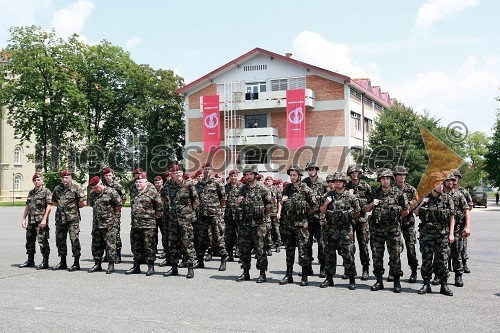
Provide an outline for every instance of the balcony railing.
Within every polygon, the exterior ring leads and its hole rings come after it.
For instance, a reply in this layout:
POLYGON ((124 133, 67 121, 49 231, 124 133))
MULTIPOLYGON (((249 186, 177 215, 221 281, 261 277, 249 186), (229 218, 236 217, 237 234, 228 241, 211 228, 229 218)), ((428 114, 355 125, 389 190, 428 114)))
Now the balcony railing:
POLYGON ((227 133, 227 144, 234 145, 273 145, 278 143, 279 136, 277 128, 269 127, 265 127, 263 128, 257 128, 229 129, 227 133))

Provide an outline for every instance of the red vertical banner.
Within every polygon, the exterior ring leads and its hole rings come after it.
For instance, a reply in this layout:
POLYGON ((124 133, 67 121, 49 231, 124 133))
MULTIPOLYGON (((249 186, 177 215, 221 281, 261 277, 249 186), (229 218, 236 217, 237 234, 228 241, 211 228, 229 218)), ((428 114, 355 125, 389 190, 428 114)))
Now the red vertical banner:
POLYGON ((220 145, 220 120, 219 99, 219 95, 214 95, 212 96, 202 96, 201 104, 203 113, 203 129, 204 151, 208 152, 212 149, 217 149, 220 145))
POLYGON ((287 90, 286 94, 287 128, 287 148, 298 148, 305 145, 306 128, 305 127, 305 113, 306 109, 305 104, 305 89, 298 89, 294 90, 287 90))

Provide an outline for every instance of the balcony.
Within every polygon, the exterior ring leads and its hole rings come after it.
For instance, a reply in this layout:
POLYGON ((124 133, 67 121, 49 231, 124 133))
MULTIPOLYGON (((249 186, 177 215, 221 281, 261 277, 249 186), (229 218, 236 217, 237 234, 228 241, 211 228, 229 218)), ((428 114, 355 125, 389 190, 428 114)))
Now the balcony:
POLYGON ((271 127, 265 127, 263 128, 243 128, 229 129, 227 133, 227 144, 239 146, 244 145, 274 145, 278 143, 279 136, 278 135, 278 129, 271 127))
MULTIPOLYGON (((270 91, 268 92, 250 93, 236 92, 234 96, 237 110, 244 110, 267 109, 286 108, 286 91, 270 91)), ((315 101, 315 97, 314 92, 310 89, 305 89, 305 105, 310 107, 314 107, 315 101)))

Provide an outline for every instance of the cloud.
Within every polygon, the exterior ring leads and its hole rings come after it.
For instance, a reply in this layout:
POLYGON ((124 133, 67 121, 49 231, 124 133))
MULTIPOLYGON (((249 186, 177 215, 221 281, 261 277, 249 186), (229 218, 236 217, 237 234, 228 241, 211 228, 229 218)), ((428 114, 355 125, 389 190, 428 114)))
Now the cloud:
POLYGON ((387 87, 392 96, 419 112, 427 109, 432 116, 442 119, 441 125, 446 125, 454 121, 462 121, 467 125, 470 131, 481 130, 493 123, 495 110, 500 104, 494 99, 500 95, 500 57, 492 56, 479 60, 473 55, 467 57, 454 73, 434 72, 420 73, 411 81, 387 87))
POLYGON ((53 16, 53 20, 52 24, 54 28, 57 35, 64 38, 76 33, 76 34, 80 34, 83 29, 84 24, 86 19, 91 15, 94 8, 93 2, 88 0, 80 0, 75 3, 71 4, 69 7, 62 9, 56 11, 53 16))
POLYGON ((369 77, 373 82, 379 80, 380 75, 376 63, 369 64, 369 68, 365 69, 354 63, 349 56, 350 50, 348 46, 341 44, 336 44, 325 39, 318 33, 307 31, 302 31, 293 41, 292 51, 295 58, 305 62, 310 63, 329 70, 354 78, 369 77))
POLYGON ((144 41, 140 38, 138 37, 134 37, 126 41, 125 48, 127 49, 131 49, 138 45, 142 43, 144 41))
POLYGON ((418 31, 427 30, 435 22, 445 18, 457 12, 463 11, 465 9, 469 7, 474 7, 479 4, 480 0, 429 0, 420 7, 418 11, 414 29, 418 31))

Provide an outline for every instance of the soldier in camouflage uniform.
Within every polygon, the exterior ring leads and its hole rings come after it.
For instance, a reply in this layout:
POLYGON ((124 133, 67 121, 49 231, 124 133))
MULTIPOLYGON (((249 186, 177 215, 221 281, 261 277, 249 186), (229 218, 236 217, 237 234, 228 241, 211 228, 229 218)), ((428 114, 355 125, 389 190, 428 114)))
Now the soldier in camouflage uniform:
MULTIPOLYGON (((309 175, 309 176, 302 180, 313 192, 318 205, 312 213, 307 215, 308 221, 309 239, 307 247, 308 256, 312 262, 313 258, 313 239, 316 238, 318 249, 318 260, 320 264, 320 277, 325 279, 324 243, 322 237, 322 233, 320 223, 320 212, 319 208, 323 203, 323 197, 327 190, 327 184, 323 178, 319 177, 317 173, 320 169, 316 162, 312 161, 308 161, 305 168, 309 175)), ((309 268, 309 275, 313 275, 312 265, 309 268)))
POLYGON ((225 186, 226 202, 224 214, 225 228, 225 239, 226 249, 228 253, 228 261, 234 261, 234 248, 238 243, 238 216, 239 218, 238 210, 236 203, 237 198, 242 185, 238 180, 238 170, 234 169, 229 172, 229 180, 225 186))
MULTIPOLYGON (((116 190, 120 197, 122 205, 124 205, 127 199, 127 196, 123 187, 119 182, 115 181, 115 173, 111 168, 107 167, 108 168, 103 169, 102 174, 104 178, 102 181, 106 187, 110 187, 116 190)), ((116 216, 117 225, 116 242, 116 246, 117 256, 116 263, 121 263, 121 257, 122 243, 120 234, 121 228, 121 209, 116 216)))
MULTIPOLYGON (((164 250, 164 254, 168 249, 168 236, 165 232, 165 227, 164 223, 165 219, 165 210, 162 215, 162 217, 157 219, 157 227, 155 236, 156 246, 156 251, 154 252, 158 253, 158 248, 157 248, 159 240, 159 233, 161 233, 162 239, 162 245, 164 250)), ((162 189, 164 184, 163 179, 161 175, 158 175, 154 177, 153 183, 157 191, 161 194, 162 189)))
POLYGON ((43 259, 42 263, 36 267, 37 270, 42 269, 47 269, 50 251, 49 240, 49 231, 48 218, 51 211, 51 202, 52 194, 49 189, 44 187, 43 178, 40 173, 35 173, 32 178, 35 188, 31 190, 28 195, 22 221, 22 226, 26 231, 26 249, 28 257, 27 261, 19 266, 20 268, 27 267, 35 267, 34 257, 36 252, 35 242, 38 241, 43 259))
POLYGON ((225 190, 224 186, 219 180, 214 178, 213 171, 211 165, 207 163, 204 167, 203 173, 204 177, 198 184, 197 189, 200 201, 199 214, 199 233, 198 240, 199 244, 198 248, 197 257, 198 261, 194 268, 204 268, 204 255, 208 247, 210 238, 209 231, 210 229, 214 242, 214 246, 221 257, 221 263, 218 271, 226 271, 227 252, 225 247, 223 219, 222 215, 225 204, 225 190))
MULTIPOLYGON (((407 251, 407 255, 408 263, 411 269, 411 274, 408 281, 410 283, 416 283, 418 261, 415 248, 416 242, 415 220, 412 209, 407 216, 403 218, 401 228, 407 251)), ((412 206, 419 201, 419 197, 415 188, 406 182, 406 178, 408 174, 408 170, 403 166, 396 166, 393 172, 396 181, 396 185, 406 196, 411 208, 412 206)), ((389 276, 387 281, 390 281, 389 276)))
POLYGON ((422 201, 414 211, 420 218, 419 231, 420 249, 422 256, 422 262, 421 273, 423 280, 423 286, 417 293, 422 294, 431 293, 431 288, 430 281, 433 269, 441 282, 441 288, 440 293, 449 296, 453 295, 447 284, 449 274, 447 266, 448 256, 448 243, 454 242, 454 222, 455 208, 453 200, 450 195, 443 192, 443 185, 444 173, 436 172, 430 175, 430 184, 433 189, 422 201))
POLYGON ((276 252, 280 252, 281 239, 280 226, 279 221, 276 216, 277 214, 277 203, 282 200, 282 195, 280 190, 274 185, 274 181, 272 177, 268 176, 265 180, 265 184, 270 191, 273 201, 273 207, 271 212, 268 216, 267 220, 268 224, 268 230, 267 239, 268 251, 267 255, 272 255, 271 250, 273 248, 275 248, 276 252))
POLYGON ((181 251, 184 256, 186 261, 188 270, 186 278, 194 278, 194 273, 193 266, 195 258, 195 251, 193 243, 193 224, 196 220, 196 215, 195 211, 199 203, 198 195, 195 187, 190 180, 183 179, 183 168, 179 165, 175 164, 170 167, 170 172, 172 176, 172 181, 169 181, 165 190, 169 198, 170 205, 169 230, 169 251, 172 268, 163 275, 166 276, 174 276, 178 275, 178 263, 181 257, 181 251))
POLYGON ((307 245, 309 238, 307 215, 316 209, 317 205, 315 194, 307 185, 301 182, 302 172, 302 168, 298 165, 292 165, 287 170, 291 182, 284 188, 282 199, 278 206, 277 218, 283 217, 283 225, 284 229, 283 238, 286 249, 286 260, 287 268, 285 277, 280 282, 280 284, 285 284, 293 282, 293 266, 295 259, 295 248, 298 248, 299 259, 299 263, 302 268, 302 273, 300 286, 308 286, 308 279, 309 267, 311 263, 307 251, 307 245))
POLYGON ((148 267, 146 277, 155 274, 154 266, 154 262, 156 258, 154 236, 157 218, 161 217, 163 206, 160 195, 152 185, 148 182, 146 173, 136 174, 135 187, 138 193, 131 198, 131 216, 132 214, 130 237, 131 247, 134 259, 134 264, 132 268, 124 273, 129 274, 141 274, 140 264, 146 260, 148 267))
POLYGON ((164 259, 165 260, 158 265, 161 267, 171 265, 170 255, 169 238, 169 228, 173 213, 170 209, 171 203, 169 192, 170 187, 174 186, 174 181, 169 171, 165 172, 166 179, 162 187, 159 192, 163 203, 162 226, 162 230, 160 230, 162 234, 162 244, 164 248, 164 251, 162 255, 160 255, 160 259, 164 259))
POLYGON ((393 290, 396 294, 401 292, 400 278, 403 274, 401 267, 400 253, 402 249, 401 230, 401 219, 409 214, 409 205, 405 195, 396 187, 391 186, 391 180, 394 179, 393 172, 388 169, 382 168, 377 171, 377 179, 380 183, 380 187, 374 189, 367 199, 367 203, 364 207, 366 212, 372 211, 370 218, 370 242, 372 251, 374 271, 373 272, 378 281, 371 288, 372 291, 377 291, 384 288, 382 277, 384 273, 383 260, 386 243, 389 254, 389 263, 390 269, 389 273, 394 277, 394 288, 393 290))
POLYGON ((114 188, 105 186, 99 177, 95 176, 88 182, 91 189, 89 196, 89 202, 93 210, 92 241, 92 254, 94 258, 95 264, 88 272, 90 273, 102 271, 102 257, 106 249, 108 263, 106 274, 110 274, 115 271, 114 264, 117 259, 116 238, 118 228, 117 217, 121 211, 122 203, 120 195, 114 188))
POLYGON ((236 205, 240 208, 239 227, 239 243, 240 257, 242 262, 243 274, 235 280, 238 282, 250 280, 251 256, 252 249, 254 249, 257 261, 256 266, 260 273, 260 275, 256 282, 259 283, 267 282, 266 273, 268 266, 268 260, 265 251, 265 241, 266 227, 265 218, 270 212, 272 208, 272 200, 270 192, 261 182, 257 181, 258 170, 256 166, 248 166, 242 171, 246 178, 246 182, 240 189, 236 205))
POLYGON ((460 191, 453 189, 453 185, 456 180, 454 174, 449 171, 444 183, 443 192, 449 194, 453 199, 455 207, 454 242, 450 244, 452 267, 455 274, 455 286, 460 287, 464 285, 462 277, 463 273, 463 265, 461 253, 463 246, 463 238, 470 236, 470 208, 464 196, 460 191))
MULTIPOLYGON (((368 220, 367 216, 364 210, 362 208, 360 215, 355 219, 355 223, 353 227, 354 231, 354 237, 358 244, 360 260, 362 265, 362 273, 361 280, 367 280, 369 276, 369 265, 370 261, 369 246, 370 234, 368 220)), ((353 192, 360 201, 360 206, 363 208, 367 201, 367 197, 371 194, 371 186, 365 182, 360 180, 360 176, 362 175, 362 170, 360 165, 353 164, 348 167, 347 173, 351 180, 346 186, 346 190, 353 192)), ((342 279, 347 279, 347 275, 345 273, 342 279)), ((354 254, 356 250, 356 248, 354 244, 354 254)))
POLYGON ((72 175, 70 171, 64 170, 61 174, 61 178, 62 184, 57 185, 53 191, 52 200, 52 205, 57 206, 55 218, 56 234, 56 244, 60 258, 60 263, 52 268, 55 270, 67 269, 66 257, 67 253, 67 244, 66 244, 68 233, 72 246, 72 252, 74 259, 74 264, 67 270, 72 271, 80 270, 79 260, 81 253, 81 248, 79 239, 80 225, 80 209, 86 205, 86 198, 82 190, 76 185, 72 183, 72 175))
POLYGON ((355 217, 359 216, 361 209, 359 202, 355 195, 345 189, 348 179, 347 175, 341 172, 337 172, 333 175, 328 175, 326 181, 335 184, 335 190, 327 192, 324 196, 324 203, 321 207, 321 212, 324 216, 322 232, 325 244, 326 272, 326 278, 324 282, 320 284, 321 289, 334 285, 333 276, 336 272, 337 258, 336 250, 342 255, 345 268, 349 277, 349 290, 356 290, 356 285, 355 281, 356 271, 353 249, 353 231, 352 227, 355 217))
MULTIPOLYGON (((472 198, 468 190, 461 186, 460 186, 459 182, 462 177, 461 172, 457 169, 452 171, 455 178, 455 182, 453 186, 454 189, 457 190, 463 194, 469 206, 469 210, 473 210, 473 205, 472 198)), ((462 248, 461 255, 463 266, 463 273, 470 273, 470 270, 467 264, 468 259, 469 259, 467 251, 468 236, 470 235, 470 215, 469 217, 469 228, 468 235, 464 237, 460 237, 459 242, 461 242, 464 244, 460 247, 462 248)), ((466 221, 461 221, 460 224, 465 230, 466 225, 466 221)))

